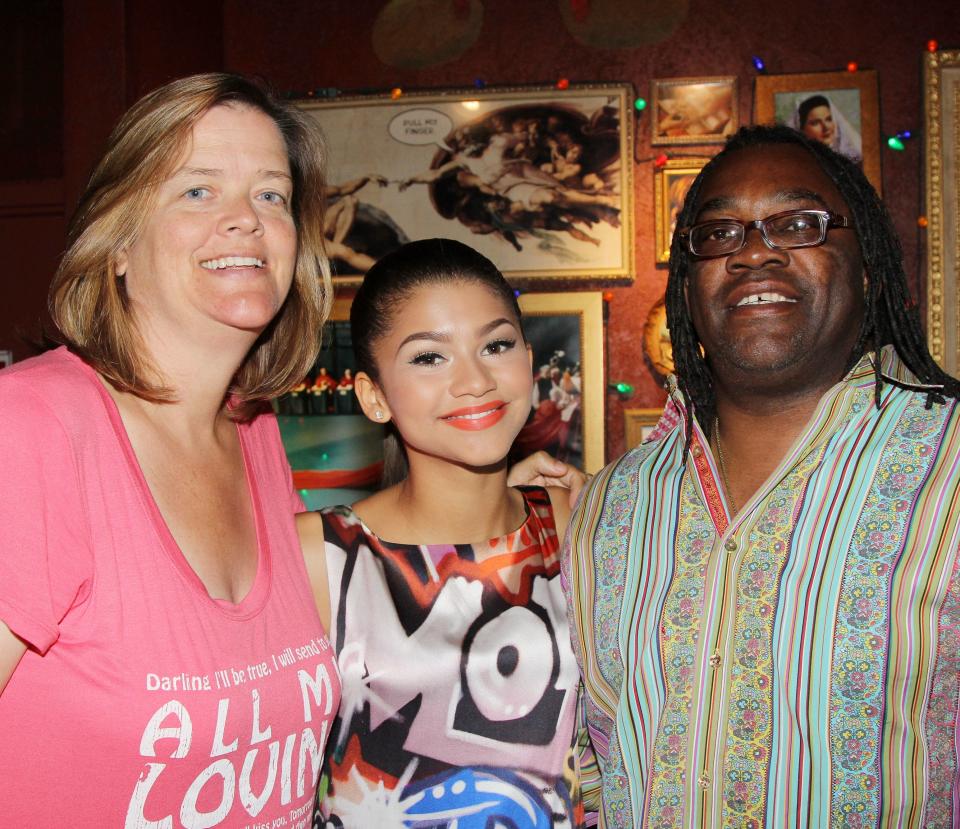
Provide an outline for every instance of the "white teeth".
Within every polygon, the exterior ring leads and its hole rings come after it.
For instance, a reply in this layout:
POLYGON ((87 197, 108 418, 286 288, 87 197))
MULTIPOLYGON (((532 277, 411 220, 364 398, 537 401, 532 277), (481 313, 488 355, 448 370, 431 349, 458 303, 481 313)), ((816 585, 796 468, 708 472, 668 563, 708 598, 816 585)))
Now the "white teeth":
POLYGON ((448 420, 461 420, 466 419, 473 420, 480 419, 489 415, 496 411, 499 407, 495 407, 487 411, 470 414, 449 417, 448 420))
POLYGON ((252 267, 261 268, 265 265, 262 260, 256 257, 229 256, 224 258, 206 260, 200 263, 203 268, 210 270, 215 270, 233 267, 252 267))
POLYGON ((738 302, 736 307, 752 304, 760 304, 782 302, 794 303, 797 301, 781 294, 773 292, 764 292, 762 293, 752 294, 745 297, 738 302))

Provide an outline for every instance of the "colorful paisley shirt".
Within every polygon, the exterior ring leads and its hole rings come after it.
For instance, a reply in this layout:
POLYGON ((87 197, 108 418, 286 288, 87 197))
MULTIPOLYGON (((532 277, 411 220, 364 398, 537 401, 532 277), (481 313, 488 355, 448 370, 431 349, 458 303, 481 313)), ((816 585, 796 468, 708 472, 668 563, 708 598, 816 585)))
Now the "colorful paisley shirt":
POLYGON ((585 821, 579 786, 580 746, 588 741, 579 706, 579 675, 569 636, 559 573, 559 546, 548 494, 541 488, 523 489, 528 515, 522 527, 506 536, 476 545, 418 545, 390 543, 375 536, 348 506, 322 510, 333 614, 331 638, 344 674, 341 712, 331 731, 320 795, 320 825, 331 827, 449 827, 453 829, 581 827, 585 821))
MULTIPOLYGON (((564 572, 575 646, 584 677, 588 724, 603 778, 603 827, 835 827, 960 827, 958 768, 958 685, 960 681, 960 433, 956 400, 927 404, 927 392, 884 384, 880 408, 874 404, 874 368, 866 357, 846 378, 825 394, 809 424, 769 479, 732 521, 705 436, 695 424, 691 452, 684 454, 685 411, 674 393, 681 421, 666 436, 642 445, 610 465, 591 482, 571 523, 564 572)), ((916 383, 891 350, 884 351, 880 370, 903 383, 916 383)))

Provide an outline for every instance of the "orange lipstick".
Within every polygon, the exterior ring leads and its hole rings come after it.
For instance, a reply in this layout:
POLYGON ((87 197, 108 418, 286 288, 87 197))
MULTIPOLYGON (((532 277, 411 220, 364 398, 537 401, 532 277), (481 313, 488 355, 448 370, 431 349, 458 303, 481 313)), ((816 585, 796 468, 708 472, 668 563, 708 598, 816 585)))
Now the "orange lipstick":
POLYGON ((462 408, 443 415, 440 419, 457 429, 465 431, 480 431, 491 427, 500 421, 506 414, 506 403, 501 400, 495 400, 481 405, 462 408))

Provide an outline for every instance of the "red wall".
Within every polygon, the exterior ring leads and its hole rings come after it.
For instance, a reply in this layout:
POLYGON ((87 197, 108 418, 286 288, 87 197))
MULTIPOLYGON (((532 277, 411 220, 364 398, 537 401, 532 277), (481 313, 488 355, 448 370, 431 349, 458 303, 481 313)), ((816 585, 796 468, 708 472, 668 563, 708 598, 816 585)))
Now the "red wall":
MULTIPOLYGON (((770 73, 838 70, 852 60, 879 71, 883 135, 909 128, 919 135, 901 154, 883 150, 883 191, 904 243, 907 270, 916 293, 922 285, 922 237, 916 220, 921 211, 921 56, 928 38, 937 38, 944 48, 960 46, 960 18, 954 0, 921 3, 811 0, 800 5, 690 0, 687 19, 667 39, 651 46, 620 51, 582 46, 565 29, 558 6, 571 0, 484 0, 483 27, 478 42, 458 59, 436 68, 400 71, 381 64, 372 50, 371 25, 385 0, 223 0, 219 2, 104 0, 95 4, 64 2, 64 105, 63 177, 43 191, 61 206, 50 215, 11 219, 7 205, 16 203, 14 184, 0 186, 0 239, 14 256, 0 283, 7 302, 0 304, 0 348, 18 348, 12 327, 28 325, 40 312, 45 285, 62 244, 64 204, 71 205, 114 120, 139 94, 176 75, 219 68, 264 75, 280 90, 455 87, 470 86, 478 76, 489 84, 551 83, 561 76, 576 81, 629 81, 647 98, 651 78, 736 74, 740 80, 740 121, 751 120, 753 68, 750 55, 761 54, 770 73)), ((636 279, 631 287, 612 287, 609 339, 609 378, 633 383, 637 392, 625 405, 638 408, 659 405, 663 398, 641 355, 640 332, 650 306, 661 296, 666 272, 653 263, 653 164, 644 160, 635 169, 637 246, 636 279)), ((614 395, 607 399, 607 454, 612 457, 623 450, 622 402, 614 395)), ((637 158, 651 158, 648 119, 638 121, 637 158)), ((583 5, 598 11, 615 0, 588 0, 583 5)), ((676 150, 689 153, 711 148, 683 147, 676 150)), ((675 7, 681 0, 661 0, 675 7)))

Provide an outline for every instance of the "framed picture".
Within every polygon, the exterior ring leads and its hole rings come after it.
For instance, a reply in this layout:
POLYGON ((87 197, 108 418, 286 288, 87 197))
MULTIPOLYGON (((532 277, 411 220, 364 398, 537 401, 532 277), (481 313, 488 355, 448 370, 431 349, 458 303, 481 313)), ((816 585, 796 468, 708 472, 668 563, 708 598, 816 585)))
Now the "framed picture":
POLYGON ((598 292, 523 294, 520 299, 525 337, 533 353, 534 384, 529 421, 515 441, 511 456, 517 460, 541 448, 591 473, 598 471, 604 465, 604 409, 605 393, 603 343, 602 295, 598 292))
POLYGON ((926 237, 927 252, 926 309, 927 336, 931 353, 944 370, 955 377, 960 371, 960 50, 925 53, 924 76, 925 150, 925 208, 927 220, 926 237))
POLYGON ((653 134, 651 140, 652 145, 722 143, 739 127, 738 106, 738 79, 734 76, 679 78, 654 80, 652 86, 653 134))
POLYGON ((327 138, 328 206, 326 234, 337 282, 357 284, 373 261, 406 241, 434 237, 454 238, 472 246, 496 263, 514 284, 547 279, 633 279, 632 88, 626 84, 575 86, 562 91, 552 87, 454 90, 442 93, 352 97, 300 102, 302 108, 319 122, 327 138))
POLYGON ((782 75, 757 75, 755 82, 754 119, 759 124, 781 123, 792 127, 861 163, 864 173, 879 193, 881 189, 880 148, 877 74, 872 70, 862 70, 855 72, 838 72, 782 75))
POLYGON ((688 190, 699 172, 708 161, 708 157, 701 158, 683 158, 669 159, 664 166, 655 169, 655 228, 656 260, 659 264, 668 262, 671 243, 676 224, 676 219, 681 209, 688 190))
POLYGON ((12 350, 0 350, 0 369, 10 366, 14 362, 13 358, 13 354, 12 350))
POLYGON ((360 411, 354 395, 352 377, 354 369, 349 323, 350 300, 337 299, 325 329, 322 349, 309 375, 290 393, 276 401, 277 416, 282 439, 293 474, 294 484, 309 509, 357 501, 379 487, 383 469, 383 427, 368 420, 360 411))
POLYGON ((661 297, 650 309, 644 323, 642 341, 644 357, 649 367, 660 385, 671 374, 675 371, 672 342, 667 324, 665 297, 661 297))
POLYGON ((653 430, 658 422, 663 412, 662 408, 624 409, 625 435, 626 452, 641 444, 653 430))

